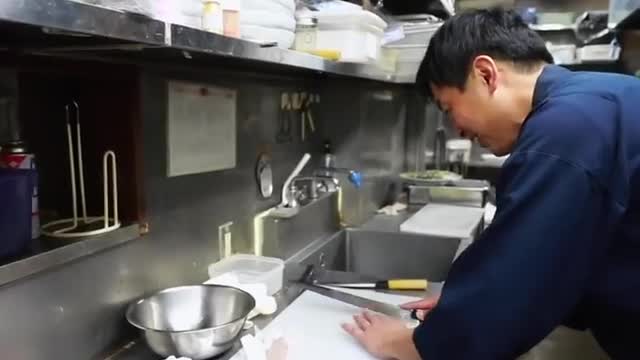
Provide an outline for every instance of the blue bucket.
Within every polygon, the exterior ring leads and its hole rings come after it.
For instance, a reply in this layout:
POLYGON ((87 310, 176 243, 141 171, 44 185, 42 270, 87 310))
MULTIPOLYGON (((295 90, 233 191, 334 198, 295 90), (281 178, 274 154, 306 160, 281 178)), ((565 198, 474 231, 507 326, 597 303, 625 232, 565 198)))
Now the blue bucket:
POLYGON ((36 180, 36 170, 10 169, 4 169, 0 168, 0 258, 18 256, 27 250, 31 243, 32 213, 32 195, 36 180))

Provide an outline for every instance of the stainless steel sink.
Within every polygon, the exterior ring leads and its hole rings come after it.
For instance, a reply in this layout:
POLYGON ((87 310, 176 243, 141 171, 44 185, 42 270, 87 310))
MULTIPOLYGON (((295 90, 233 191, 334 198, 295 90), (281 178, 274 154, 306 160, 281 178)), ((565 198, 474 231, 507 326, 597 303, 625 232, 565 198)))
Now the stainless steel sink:
POLYGON ((328 269, 355 272, 364 275, 368 275, 382 279, 397 278, 425 278, 431 281, 438 282, 445 280, 460 244, 460 239, 427 236, 407 233, 376 231, 356 229, 347 229, 339 232, 329 239, 316 241, 288 260, 294 262, 319 266, 324 265, 328 269))

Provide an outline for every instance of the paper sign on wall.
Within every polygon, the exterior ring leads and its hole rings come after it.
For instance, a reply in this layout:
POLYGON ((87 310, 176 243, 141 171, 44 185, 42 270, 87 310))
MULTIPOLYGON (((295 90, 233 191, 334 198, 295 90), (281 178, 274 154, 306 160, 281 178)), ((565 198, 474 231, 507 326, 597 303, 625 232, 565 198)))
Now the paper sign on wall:
POLYGON ((234 168, 236 164, 236 91, 228 89, 191 83, 175 81, 170 81, 168 85, 167 158, 167 176, 176 176, 208 172, 234 168))

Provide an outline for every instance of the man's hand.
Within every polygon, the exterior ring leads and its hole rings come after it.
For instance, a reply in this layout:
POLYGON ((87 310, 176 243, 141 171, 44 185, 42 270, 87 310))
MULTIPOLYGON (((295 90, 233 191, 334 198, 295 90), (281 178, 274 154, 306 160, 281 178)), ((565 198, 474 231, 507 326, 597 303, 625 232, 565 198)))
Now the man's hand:
POLYGON ((344 331, 346 331, 360 342, 367 351, 377 358, 382 359, 388 359, 409 360, 420 359, 412 339, 413 334, 413 330, 408 328, 402 320, 392 318, 387 316, 365 311, 366 312, 354 316, 355 324, 343 324, 344 331))
POLYGON ((439 300, 439 296, 434 296, 436 297, 431 297, 416 301, 404 304, 400 306, 402 309, 409 310, 417 310, 417 317, 421 320, 425 320, 425 319, 429 312, 435 308, 439 300))

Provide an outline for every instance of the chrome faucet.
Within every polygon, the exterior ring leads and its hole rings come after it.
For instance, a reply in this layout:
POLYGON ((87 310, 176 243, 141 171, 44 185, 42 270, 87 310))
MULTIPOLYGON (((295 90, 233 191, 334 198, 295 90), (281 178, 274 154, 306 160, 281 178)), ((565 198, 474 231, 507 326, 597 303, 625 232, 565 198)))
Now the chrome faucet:
POLYGON ((335 175, 340 173, 348 175, 348 180, 358 189, 361 188, 363 180, 362 174, 358 171, 352 169, 342 168, 338 168, 334 167, 330 168, 321 167, 314 171, 314 176, 322 178, 328 178, 332 179, 335 184, 339 186, 339 182, 335 175))
POLYGON ((285 182, 282 189, 282 199, 280 205, 277 207, 297 208, 299 204, 298 203, 296 197, 297 188, 295 187, 294 180, 300 173, 309 161, 311 157, 310 154, 306 153, 289 176, 285 182))
POLYGON ((336 174, 341 173, 347 174, 349 181, 357 188, 361 188, 363 179, 361 172, 351 169, 339 168, 335 166, 336 158, 332 151, 331 144, 329 141, 325 141, 324 146, 324 153, 322 166, 314 171, 314 175, 315 177, 332 179, 337 191, 339 184, 336 174))
POLYGON ((340 183, 336 176, 337 173, 343 173, 348 174, 349 180, 356 188, 360 188, 362 184, 362 175, 358 172, 354 170, 338 168, 319 168, 314 171, 313 176, 298 176, 292 180, 287 193, 288 202, 290 207, 298 206, 308 200, 312 201, 317 199, 323 194, 337 192, 340 188, 340 183))
POLYGON ((299 202, 309 199, 314 200, 318 198, 320 194, 337 191, 338 187, 337 180, 329 177, 319 176, 304 176, 295 178, 292 183, 290 192, 293 193, 296 198, 299 202), (306 185, 300 186, 299 183, 306 183, 306 185))
POLYGON ((282 189, 282 199, 277 208, 297 209, 301 203, 308 199, 314 200, 318 198, 321 193, 337 192, 340 188, 340 185, 336 175, 340 173, 347 174, 349 181, 353 184, 355 188, 361 188, 363 179, 361 172, 351 169, 333 167, 333 161, 324 162, 332 167, 321 167, 313 171, 313 176, 298 176, 311 158, 310 154, 305 154, 294 170, 289 176, 285 182, 282 189), (307 182, 307 186, 300 186, 300 182, 307 182))

